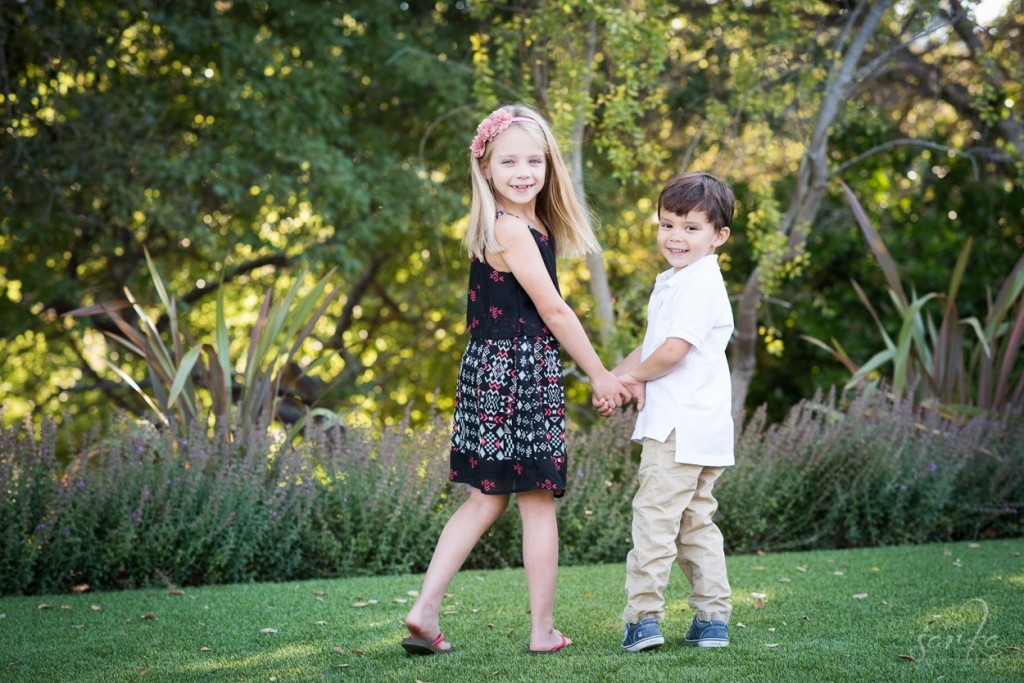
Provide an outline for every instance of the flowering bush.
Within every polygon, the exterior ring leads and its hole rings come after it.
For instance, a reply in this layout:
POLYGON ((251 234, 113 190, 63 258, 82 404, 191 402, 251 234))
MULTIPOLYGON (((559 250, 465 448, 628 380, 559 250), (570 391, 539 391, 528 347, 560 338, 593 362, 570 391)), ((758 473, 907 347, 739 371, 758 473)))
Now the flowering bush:
MULTIPOLYGON (((67 463, 55 456, 61 436, 53 419, 44 419, 37 434, 31 424, 0 431, 0 594, 60 592, 84 583, 99 589, 312 578, 425 571, 443 524, 466 496, 466 486, 448 482, 448 421, 439 418, 416 432, 401 424, 377 436, 310 424, 300 442, 277 438, 263 425, 233 441, 197 428, 183 434, 176 425, 154 426, 122 419, 90 435, 67 463)), ((737 438, 737 466, 727 471, 716 488, 721 507, 716 517, 730 552, 924 542, 1022 534, 1020 509, 1024 502, 1024 421, 979 419, 955 422, 870 390, 844 403, 831 394, 797 404, 782 424, 767 425, 764 410, 755 414, 737 438)), ((638 447, 630 443, 634 414, 627 410, 570 436, 568 494, 558 502, 562 564, 623 562, 630 547, 631 500, 634 493, 638 447)), ((513 508, 492 525, 469 558, 466 567, 489 568, 521 565, 521 523, 513 508)))

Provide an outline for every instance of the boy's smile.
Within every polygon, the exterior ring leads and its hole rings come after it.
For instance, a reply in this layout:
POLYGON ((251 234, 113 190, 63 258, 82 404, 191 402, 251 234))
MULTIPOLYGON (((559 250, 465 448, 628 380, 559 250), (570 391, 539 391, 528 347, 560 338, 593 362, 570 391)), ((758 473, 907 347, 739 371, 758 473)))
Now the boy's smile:
POLYGON ((714 228, 703 211, 697 210, 691 211, 684 216, 663 209, 659 215, 659 226, 657 236, 657 242, 663 257, 677 271, 714 252, 715 248, 724 243, 729 235, 729 227, 724 227, 716 232, 714 228))

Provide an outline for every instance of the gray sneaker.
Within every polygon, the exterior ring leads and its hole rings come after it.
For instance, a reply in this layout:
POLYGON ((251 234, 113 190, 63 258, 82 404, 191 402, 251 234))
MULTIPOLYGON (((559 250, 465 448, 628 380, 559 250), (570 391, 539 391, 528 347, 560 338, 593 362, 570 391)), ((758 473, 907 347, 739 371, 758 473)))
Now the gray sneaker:
POLYGON ((625 623, 622 648, 632 652, 640 652, 661 646, 665 642, 656 619, 652 617, 646 617, 635 624, 625 623))
POLYGON ((726 622, 721 620, 701 621, 695 616, 688 632, 685 637, 686 644, 701 647, 727 647, 729 643, 728 626, 726 622))

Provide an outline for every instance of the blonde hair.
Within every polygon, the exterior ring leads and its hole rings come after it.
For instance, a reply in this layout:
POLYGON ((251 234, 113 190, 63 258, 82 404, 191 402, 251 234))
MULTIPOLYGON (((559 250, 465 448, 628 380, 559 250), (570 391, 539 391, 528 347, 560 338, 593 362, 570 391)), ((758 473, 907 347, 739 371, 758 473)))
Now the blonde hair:
MULTIPOLYGON (((544 185, 537 198, 537 214, 554 238, 557 257, 578 256, 601 250, 588 214, 574 193, 571 180, 560 150, 549 125, 539 113, 526 105, 514 104, 500 107, 515 117, 527 118, 531 121, 515 121, 509 127, 518 126, 530 135, 544 148, 547 171, 544 185)), ((483 259, 485 250, 496 254, 503 249, 496 239, 494 232, 497 207, 492 187, 483 174, 481 167, 489 162, 493 147, 488 141, 483 156, 478 159, 470 155, 472 186, 472 199, 469 223, 464 244, 470 255, 483 259)))

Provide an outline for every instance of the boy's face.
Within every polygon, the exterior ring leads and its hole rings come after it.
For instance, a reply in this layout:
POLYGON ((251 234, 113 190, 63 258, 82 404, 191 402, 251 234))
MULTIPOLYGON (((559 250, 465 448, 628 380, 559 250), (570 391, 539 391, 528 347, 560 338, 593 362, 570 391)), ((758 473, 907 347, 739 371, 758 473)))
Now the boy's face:
POLYGON ((677 271, 714 252, 716 248, 726 241, 730 233, 729 227, 724 227, 716 232, 704 211, 694 210, 685 215, 681 215, 662 209, 659 214, 659 226, 657 236, 657 242, 663 257, 677 271))

